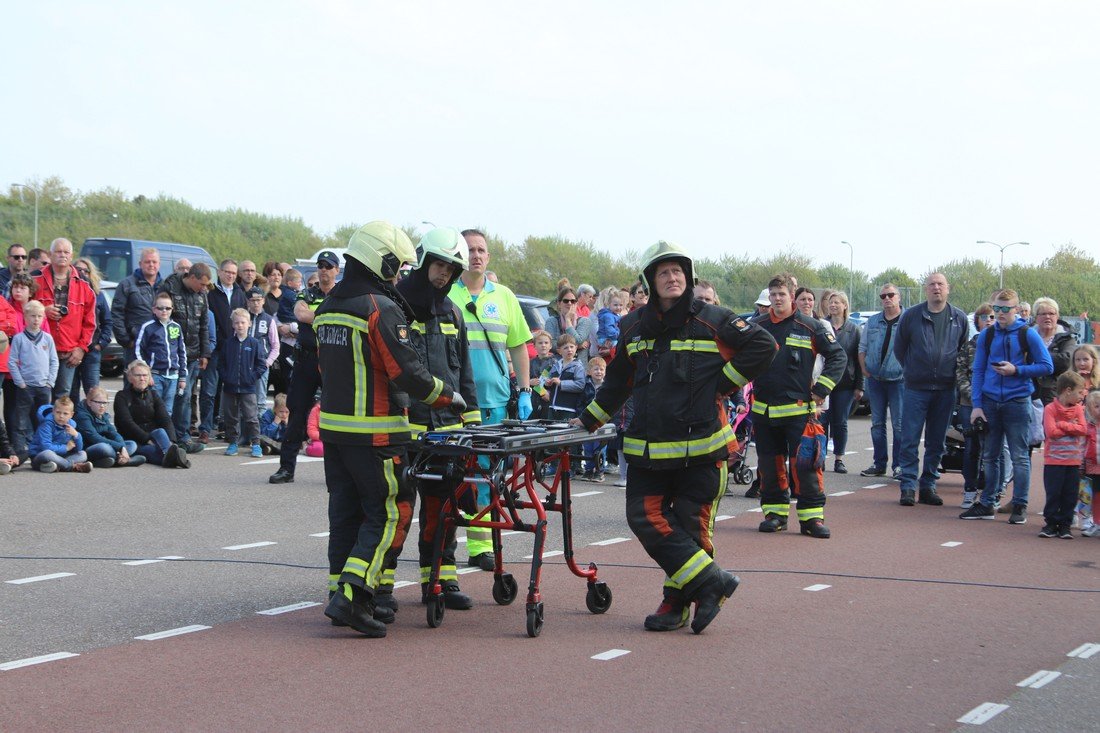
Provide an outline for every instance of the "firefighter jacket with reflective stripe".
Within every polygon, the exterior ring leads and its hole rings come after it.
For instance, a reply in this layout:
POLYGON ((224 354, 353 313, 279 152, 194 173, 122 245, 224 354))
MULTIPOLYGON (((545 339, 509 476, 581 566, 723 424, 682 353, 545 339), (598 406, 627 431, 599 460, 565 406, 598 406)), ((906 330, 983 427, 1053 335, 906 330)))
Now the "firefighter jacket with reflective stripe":
POLYGON ((452 405, 433 407, 415 400, 409 404, 409 421, 413 432, 428 430, 455 429, 466 423, 480 423, 481 419, 469 354, 465 323, 459 309, 446 297, 438 310, 444 310, 441 314, 435 313, 425 322, 415 321, 410 324, 410 340, 422 363, 432 375, 441 379, 448 388, 461 394, 467 403, 466 411, 460 414, 452 405))
POLYGON ((796 309, 790 316, 780 320, 774 319, 771 309, 751 320, 770 333, 779 348, 770 369, 753 381, 753 412, 776 419, 806 415, 815 412, 815 405, 810 393, 823 397, 828 396, 843 375, 847 360, 844 350, 822 322, 804 315, 796 309), (823 355, 824 365, 822 372, 815 381, 813 374, 816 356, 823 355))
POLYGON ((453 390, 439 378, 433 377, 419 359, 411 340, 411 329, 401 308, 372 284, 363 295, 338 297, 333 290, 317 309, 313 329, 317 337, 319 368, 323 378, 319 424, 322 441, 379 448, 394 447, 394 455, 411 439, 406 407, 409 397, 438 409, 450 405, 453 390))
POLYGON ((729 309, 695 300, 683 325, 657 333, 648 333, 642 316, 651 303, 623 317, 615 355, 607 369, 606 378, 589 405, 579 417, 589 431, 609 421, 628 398, 632 396, 634 414, 624 434, 624 453, 630 465, 655 469, 667 469, 723 460, 729 455, 729 446, 735 439, 722 404, 723 397, 753 379, 768 366, 776 352, 776 344, 764 330, 733 314, 729 309))

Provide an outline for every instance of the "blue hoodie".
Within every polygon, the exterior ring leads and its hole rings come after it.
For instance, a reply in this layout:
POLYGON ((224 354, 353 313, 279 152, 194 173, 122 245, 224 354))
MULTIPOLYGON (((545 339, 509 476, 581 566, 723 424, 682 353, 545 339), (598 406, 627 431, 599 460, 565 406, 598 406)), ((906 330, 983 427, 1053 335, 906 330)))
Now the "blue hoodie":
POLYGON ((983 409, 983 401, 1002 402, 1022 398, 1030 398, 1035 389, 1033 379, 1053 374, 1053 361, 1037 329, 1029 328, 1026 334, 1028 349, 1031 363, 1025 364, 1024 356, 1021 351, 1018 331, 1027 325, 1023 318, 1018 318, 1005 329, 996 323, 992 327, 992 341, 987 352, 986 347, 987 337, 984 332, 977 336, 971 388, 974 409, 983 409), (994 371, 992 363, 1003 361, 1012 362, 1016 367, 1016 374, 1003 376, 994 371))
MULTIPOLYGON (((51 450, 60 455, 66 455, 69 451, 67 445, 70 440, 75 443, 74 451, 83 451, 83 440, 79 432, 75 437, 68 434, 64 426, 57 425, 52 416, 53 410, 52 405, 45 405, 38 409, 38 414, 40 422, 28 449, 28 453, 33 456, 46 450, 51 450)), ((76 422, 70 419, 66 425, 76 428, 76 422)))

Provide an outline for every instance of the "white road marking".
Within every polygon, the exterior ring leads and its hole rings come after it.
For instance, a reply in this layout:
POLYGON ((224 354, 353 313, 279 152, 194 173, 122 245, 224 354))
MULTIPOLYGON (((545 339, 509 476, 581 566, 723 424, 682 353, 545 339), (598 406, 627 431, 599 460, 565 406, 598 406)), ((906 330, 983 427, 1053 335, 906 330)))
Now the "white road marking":
POLYGON ((628 539, 630 538, 618 537, 610 539, 591 543, 589 544, 592 546, 605 546, 623 542, 631 541, 628 539))
MULTIPOLYGON (((551 551, 545 551, 543 554, 543 558, 551 557, 555 556, 564 555, 564 551, 558 550, 553 550, 551 551)), ((534 554, 524 556, 524 558, 529 560, 534 558, 534 554)))
POLYGON ((620 657, 629 654, 630 650, 616 649, 612 649, 589 657, 594 660, 605 661, 620 657))
POLYGON ((410 581, 398 581, 394 583, 394 588, 396 589, 409 586, 417 585, 417 583, 410 581))
POLYGON ((959 546, 964 543, 957 541, 950 541, 941 544, 942 547, 946 547, 951 548, 959 546))
POLYGON ((158 563, 171 560, 180 560, 185 559, 181 556, 162 556, 154 559, 148 559, 124 562, 121 564, 128 566, 138 566, 158 563))
POLYGON ((881 488, 886 486, 889 484, 881 483, 877 483, 875 484, 867 485, 860 488, 867 489, 872 489, 881 488))
MULTIPOLYGON (((240 464, 245 466, 252 465, 272 465, 280 463, 280 457, 272 457, 274 458, 261 459, 253 461, 247 461, 240 464)), ((302 455, 297 456, 297 463, 319 462, 324 460, 322 458, 318 458, 302 455)))
POLYGON ((225 550, 234 551, 273 545, 278 544, 273 541, 261 541, 259 542, 249 543, 245 544, 228 546, 221 548, 225 550))
POLYGON ((0 663, 0 671, 8 671, 20 668, 39 664, 78 656, 80 655, 76 653, 62 652, 49 654, 2 663, 0 663))
POLYGON ((463 575, 472 573, 481 572, 481 569, 478 567, 467 567, 465 568, 461 568, 456 570, 456 574, 463 575))
POLYGON ((304 601, 298 603, 280 607, 259 611, 256 613, 259 615, 264 615, 273 616, 310 607, 319 606, 320 602, 310 602, 304 601))
POLYGON ((720 521, 724 521, 735 517, 732 515, 721 515, 714 517, 716 522, 720 521))
POLYGON ((872 447, 869 447, 865 448, 865 451, 873 451, 874 449, 873 445, 872 447))
POLYGON ((814 584, 803 589, 803 590, 812 592, 821 591, 833 586, 826 584, 814 584))
POLYGON ((761 507, 757 507, 748 510, 749 513, 762 513, 763 509, 761 507))
POLYGON ((1024 687, 1034 689, 1039 689, 1061 676, 1061 673, 1056 671, 1041 670, 1017 684, 1018 687, 1024 687))
POLYGON ((979 725, 983 724, 998 714, 1009 708, 1008 705, 992 703, 987 702, 973 709, 955 721, 966 724, 979 725))
POLYGON ((573 493, 570 495, 574 498, 584 497, 601 494, 604 493, 601 491, 585 491, 587 492, 573 493))
POLYGON ((846 451, 844 455, 853 455, 857 453, 857 451, 846 451))
POLYGON ((836 497, 849 495, 854 492, 846 490, 844 491, 840 491, 831 493, 826 496, 832 497, 836 497))
POLYGON ((1074 657, 1084 659, 1090 658, 1099 652, 1100 652, 1100 644, 1094 643, 1086 643, 1067 654, 1068 657, 1074 657))
POLYGON ((156 640, 195 632, 211 628, 210 626, 202 625, 192 625, 181 627, 164 631, 133 637, 137 640, 156 640))
POLYGON ((28 577, 24 578, 5 581, 6 583, 19 585, 60 578, 74 576, 76 573, 66 572, 61 572, 45 575, 28 577))
POLYGON ((326 532, 314 533, 309 535, 310 537, 321 538, 325 538, 330 536, 330 532, 326 532))

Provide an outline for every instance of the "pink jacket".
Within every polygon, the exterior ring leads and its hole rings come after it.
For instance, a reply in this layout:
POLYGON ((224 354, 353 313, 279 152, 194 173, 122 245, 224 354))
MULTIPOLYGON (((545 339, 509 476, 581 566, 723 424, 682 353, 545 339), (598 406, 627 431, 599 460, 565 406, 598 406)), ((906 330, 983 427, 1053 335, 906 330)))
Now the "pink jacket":
POLYGON ((324 446, 320 439, 319 428, 319 422, 320 404, 318 403, 313 406, 308 416, 306 430, 308 438, 306 449, 306 455, 313 457, 323 457, 324 453, 324 446))

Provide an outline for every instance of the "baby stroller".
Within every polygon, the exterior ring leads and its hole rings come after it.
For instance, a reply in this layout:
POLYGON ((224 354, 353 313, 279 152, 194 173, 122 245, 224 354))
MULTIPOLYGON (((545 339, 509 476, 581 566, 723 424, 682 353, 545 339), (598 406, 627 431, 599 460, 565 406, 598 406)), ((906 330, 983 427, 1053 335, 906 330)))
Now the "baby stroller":
POLYGON ((736 445, 728 459, 729 475, 736 485, 750 485, 754 478, 754 470, 747 465, 747 456, 751 433, 752 422, 750 417, 751 413, 747 410, 739 414, 735 413, 735 417, 733 426, 736 445))

